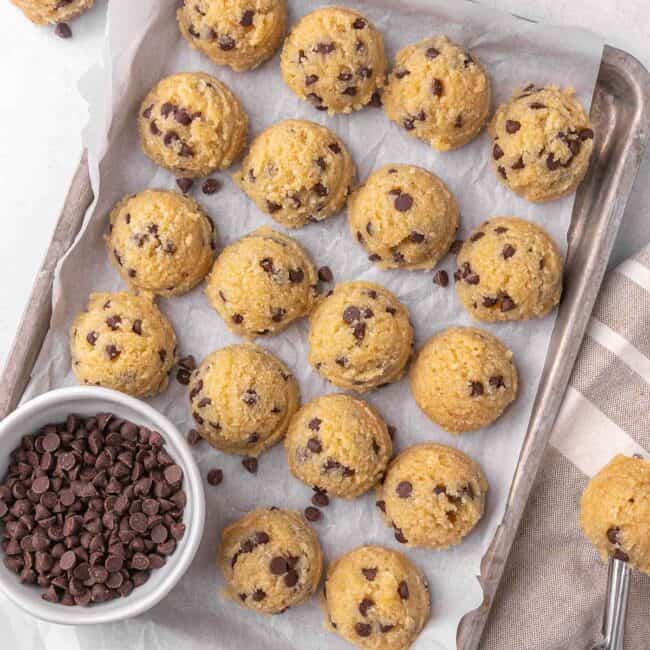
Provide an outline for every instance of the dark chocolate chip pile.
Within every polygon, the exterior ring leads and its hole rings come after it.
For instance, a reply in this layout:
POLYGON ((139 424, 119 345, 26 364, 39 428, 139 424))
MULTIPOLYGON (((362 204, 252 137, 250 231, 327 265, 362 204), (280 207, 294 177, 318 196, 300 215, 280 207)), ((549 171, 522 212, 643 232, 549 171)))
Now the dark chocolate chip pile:
POLYGON ((25 435, 17 448, 12 451, 8 470, 0 486, 0 546, 5 553, 4 565, 19 576, 22 583, 38 585, 43 589, 42 598, 48 602, 85 606, 127 596, 150 577, 151 570, 163 567, 186 531, 182 520, 187 497, 182 488, 183 472, 164 448, 165 442, 161 434, 110 414, 99 414, 89 419, 70 414, 64 423, 48 424, 34 434, 25 435))

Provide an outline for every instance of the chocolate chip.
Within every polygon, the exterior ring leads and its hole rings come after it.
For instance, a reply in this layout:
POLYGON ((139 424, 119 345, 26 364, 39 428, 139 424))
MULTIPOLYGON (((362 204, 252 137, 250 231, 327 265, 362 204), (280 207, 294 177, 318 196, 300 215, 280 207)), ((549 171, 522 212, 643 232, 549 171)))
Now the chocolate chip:
POLYGON ((513 300, 506 294, 501 297, 501 312, 508 312, 516 308, 516 306, 513 300))
POLYGON ((328 266, 323 266, 318 269, 318 275, 319 279, 323 282, 333 282, 333 274, 331 270, 328 266))
POLYGON ((629 561, 629 557, 625 552, 618 548, 613 552, 613 557, 618 560, 620 560, 624 562, 628 562, 629 561))
POLYGON ((594 132, 592 129, 588 128, 584 128, 580 130, 579 135, 580 140, 583 141, 594 138, 594 132))
POLYGON ((365 28, 367 23, 365 19, 359 17, 357 18, 356 18, 352 24, 352 27, 356 30, 361 30, 365 28))
POLYGON ((554 154, 550 153, 547 158, 546 161, 547 168, 551 171, 552 171, 556 170, 562 166, 562 162, 558 160, 556 160, 554 154))
POLYGON ((252 599, 256 602, 260 602, 266 598, 266 594, 264 590, 258 588, 254 591, 252 595, 252 599))
POLYGON ((408 543, 408 541, 405 537, 401 529, 395 529, 394 535, 396 540, 400 543, 404 544, 408 543))
POLYGON ((161 134, 162 133, 158 127, 155 120, 150 121, 150 131, 153 135, 157 136, 161 134))
POLYGON ((72 31, 70 27, 67 23, 63 22, 57 22, 56 26, 54 31, 55 35, 63 39, 68 39, 72 37, 72 31))
POLYGON ((355 624, 355 630, 358 636, 362 637, 366 637, 370 636, 371 632, 371 625, 366 623, 359 622, 355 624))
POLYGON ((506 120, 505 127, 506 132, 510 134, 513 134, 519 131, 521 127, 521 123, 519 121, 513 120, 506 120))
POLYGON ((454 127, 458 129, 462 128, 463 126, 463 118, 462 114, 458 114, 454 123, 454 127))
POLYGON ((405 193, 401 193, 395 198, 394 205, 397 211, 404 212, 410 210, 413 204, 413 199, 410 194, 405 193))
POLYGON ((349 86, 344 89, 341 93, 341 94, 349 96, 356 96, 357 92, 357 90, 356 86, 349 86))
POLYGON ((357 321, 361 318, 361 313, 358 307, 354 306, 349 306, 344 310, 343 314, 343 318, 344 322, 348 324, 352 324, 357 321))
POLYGON ((314 47, 312 51, 317 53, 324 54, 328 54, 335 50, 335 45, 333 42, 327 43, 320 42, 314 47))
POLYGON ((498 160, 504 156, 504 152, 502 148, 497 144, 495 144, 493 148, 493 156, 494 160, 498 160))
POLYGON ((434 80, 432 84, 432 92, 434 96, 441 97, 443 94, 444 90, 442 81, 438 79, 434 79, 434 80))
POLYGON ((304 272, 302 268, 298 268, 296 269, 290 269, 288 274, 290 282, 295 283, 301 283, 304 278, 304 272))
POLYGON ((105 349, 108 356, 111 361, 115 360, 119 357, 121 352, 120 351, 115 345, 111 344, 107 345, 105 349))
POLYGON ((440 53, 435 47, 430 47, 425 51, 425 56, 430 59, 434 59, 438 57, 440 53))
POLYGON ((252 26, 255 12, 251 9, 244 11, 239 24, 244 27, 248 27, 252 26))
POLYGON ((380 624, 380 631, 383 633, 387 633, 391 631, 395 626, 392 624, 380 624))
POLYGON ((275 556, 277 557, 273 557, 269 565, 270 571, 273 575, 282 575, 286 574, 289 568, 286 559, 280 556, 275 556))
POLYGON ((396 492, 400 498, 404 499, 410 497, 412 490, 412 484, 407 481, 403 481, 398 484, 396 488, 396 492))
POLYGON ((232 319, 233 323, 237 324, 241 324, 244 320, 244 317, 240 314, 234 314, 232 317, 232 319))
POLYGON ((489 384, 494 387, 498 389, 499 388, 505 388, 505 383, 502 375, 494 375, 496 376, 491 376, 489 379, 489 384))
POLYGON ((341 356, 342 357, 338 357, 335 359, 335 363, 340 366, 345 368, 348 364, 348 360, 347 357, 341 356))
POLYGON ((193 184, 193 180, 189 178, 177 178, 176 182, 178 186, 181 190, 184 195, 192 188, 193 184))
POLYGON ((401 581, 398 587, 398 593, 401 599, 404 600, 408 600, 409 598, 409 590, 408 585, 405 581, 401 581))
POLYGON ((218 40, 218 44, 221 50, 225 51, 229 51, 235 48, 236 43, 234 39, 227 35, 220 35, 218 40))
POLYGON ((405 77, 410 74, 410 71, 404 68, 399 68, 394 71, 394 74, 397 79, 401 79, 405 77))
POLYGON ((510 258, 515 254, 516 250, 512 245, 508 244, 507 244, 503 247, 502 251, 502 255, 504 259, 508 259, 510 258))
POLYGON ((99 336, 98 332, 94 331, 89 331, 86 337, 87 342, 91 345, 94 346, 99 336))
POLYGON ((312 503, 316 506, 320 507, 324 507, 328 506, 330 501, 328 496, 325 492, 321 491, 316 491, 312 497, 312 503))
POLYGON ((414 129, 415 127, 414 121, 415 122, 414 118, 410 117, 406 118, 404 118, 403 123, 404 128, 409 131, 414 129))
POLYGON ((250 406, 254 406, 258 400, 258 396, 257 392, 253 389, 247 389, 243 394, 241 399, 246 405, 250 406))
POLYGON ((142 112, 142 116, 146 119, 150 119, 152 112, 153 106, 155 105, 151 104, 142 112))
POLYGON ((308 506, 304 512, 306 519, 311 522, 315 522, 321 519, 321 511, 317 508, 312 506, 308 506))
POLYGON ((361 571, 364 576, 366 580, 371 581, 371 582, 375 580, 377 573, 377 568, 362 568, 361 571))
POLYGON ((242 465, 248 472, 252 474, 256 474, 258 470, 258 462, 256 458, 252 457, 245 457, 242 461, 242 465))
POLYGON ((312 191, 321 197, 324 197, 328 195, 328 190, 321 182, 317 183, 312 187, 312 191))
POLYGON ((499 226, 494 229, 494 232, 498 234, 502 234, 508 231, 508 229, 507 227, 499 226))
POLYGON ((511 165, 511 169, 518 170, 523 169, 525 168, 525 164, 523 158, 523 156, 521 156, 511 165))
POLYGON ((452 244, 450 248, 450 251, 452 254, 457 256, 462 248, 463 244, 463 240, 455 240, 452 244))
POLYGON ((271 201, 267 200, 266 203, 267 208, 268 212, 272 214, 276 212, 282 208, 282 206, 281 205, 271 201))
POLYGON ((207 195, 211 195, 216 193, 220 188, 221 184, 218 180, 213 178, 210 178, 205 180, 202 186, 202 192, 207 195))
POLYGON ((365 597, 360 603, 358 607, 359 611, 362 616, 366 617, 369 609, 374 605, 374 601, 372 599, 365 597))
POLYGON ((484 387, 481 381, 470 381, 470 396, 475 397, 480 396, 484 394, 484 387))
POLYGON ((315 83, 319 80, 318 76, 314 74, 310 74, 305 77, 305 86, 309 86, 314 84, 315 83))
POLYGON ((529 104, 529 107, 533 110, 538 110, 546 108, 546 105, 540 102, 533 102, 529 104))
POLYGON ((607 530, 606 535, 610 543, 615 545, 620 543, 620 527, 612 527, 607 530))
POLYGON ((498 173, 501 175, 504 180, 507 180, 507 174, 505 169, 503 166, 499 166, 497 169, 498 173))
POLYGON ((470 238, 470 242, 475 242, 479 240, 485 236, 485 233, 481 231, 476 231, 470 238))
POLYGON ((322 452, 322 445, 320 441, 316 438, 310 438, 307 443, 307 448, 313 453, 318 454, 322 452))
POLYGON ((357 322, 354 326, 353 331, 353 335, 359 344, 362 342, 365 337, 366 331, 366 324, 362 322, 357 322))

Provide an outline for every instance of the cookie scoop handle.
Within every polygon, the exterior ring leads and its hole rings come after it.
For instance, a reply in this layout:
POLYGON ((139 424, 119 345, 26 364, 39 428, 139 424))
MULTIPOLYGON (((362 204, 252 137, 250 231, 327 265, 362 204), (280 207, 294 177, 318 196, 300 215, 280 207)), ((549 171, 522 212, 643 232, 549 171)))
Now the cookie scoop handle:
POLYGON ((627 563, 621 560, 610 557, 609 563, 607 589, 602 631, 604 639, 599 645, 594 646, 594 650, 623 650, 623 645, 631 576, 631 570, 627 563))

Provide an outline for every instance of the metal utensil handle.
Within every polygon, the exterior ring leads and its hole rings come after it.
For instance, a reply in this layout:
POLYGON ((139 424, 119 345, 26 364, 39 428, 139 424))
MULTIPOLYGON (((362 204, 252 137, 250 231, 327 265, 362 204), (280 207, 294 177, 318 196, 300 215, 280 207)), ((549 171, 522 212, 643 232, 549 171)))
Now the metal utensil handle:
POLYGON ((607 591, 602 630, 604 638, 603 650, 623 650, 623 645, 631 576, 631 570, 627 563, 621 560, 610 557, 608 575, 607 591))

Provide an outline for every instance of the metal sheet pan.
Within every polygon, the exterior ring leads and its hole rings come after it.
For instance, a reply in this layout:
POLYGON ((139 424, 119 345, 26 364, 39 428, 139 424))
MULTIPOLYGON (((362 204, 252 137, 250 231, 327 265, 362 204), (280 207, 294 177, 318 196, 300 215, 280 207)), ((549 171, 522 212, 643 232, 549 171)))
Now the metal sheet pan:
MULTIPOLYGON (((477 648, 526 504, 536 476, 597 296, 621 219, 650 134, 650 75, 636 59, 621 50, 605 47, 592 108, 592 116, 597 132, 596 150, 589 175, 580 188, 574 210, 570 233, 564 293, 529 427, 512 484, 504 517, 482 562, 480 580, 484 593, 484 600, 480 608, 466 615, 459 626, 457 640, 458 649, 473 650, 477 648)), ((26 309, 0 379, 0 419, 12 411, 21 399, 50 323, 53 279, 57 264, 72 244, 80 230, 84 215, 93 198, 85 152, 74 178, 44 261, 38 274, 26 309)))

